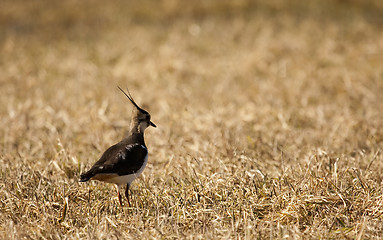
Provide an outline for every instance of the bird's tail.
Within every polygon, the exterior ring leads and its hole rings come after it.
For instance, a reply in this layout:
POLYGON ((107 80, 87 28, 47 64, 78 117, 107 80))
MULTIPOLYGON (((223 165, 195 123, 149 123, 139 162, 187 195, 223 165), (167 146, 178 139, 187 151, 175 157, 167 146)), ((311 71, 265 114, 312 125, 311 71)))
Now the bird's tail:
POLYGON ((90 179, 93 175, 91 173, 87 172, 80 175, 80 182, 86 182, 90 180, 90 179))

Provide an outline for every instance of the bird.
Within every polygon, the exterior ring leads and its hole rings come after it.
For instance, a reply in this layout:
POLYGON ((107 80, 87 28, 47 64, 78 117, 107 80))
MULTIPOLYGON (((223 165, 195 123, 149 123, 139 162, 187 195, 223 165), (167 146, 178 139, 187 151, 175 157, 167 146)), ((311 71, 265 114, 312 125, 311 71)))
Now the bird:
POLYGON ((98 161, 87 171, 80 175, 80 182, 86 182, 90 180, 97 180, 103 182, 116 184, 118 193, 118 199, 121 206, 122 206, 121 193, 120 195, 121 186, 126 185, 125 196, 128 202, 129 207, 131 207, 129 196, 129 189, 131 184, 143 171, 147 164, 148 158, 148 150, 145 144, 144 137, 144 130, 150 126, 155 128, 157 127, 151 120, 151 116, 148 112, 137 105, 127 88, 127 93, 118 86, 119 90, 127 97, 134 106, 133 115, 131 122, 130 129, 126 137, 119 142, 111 146, 103 153, 98 161))

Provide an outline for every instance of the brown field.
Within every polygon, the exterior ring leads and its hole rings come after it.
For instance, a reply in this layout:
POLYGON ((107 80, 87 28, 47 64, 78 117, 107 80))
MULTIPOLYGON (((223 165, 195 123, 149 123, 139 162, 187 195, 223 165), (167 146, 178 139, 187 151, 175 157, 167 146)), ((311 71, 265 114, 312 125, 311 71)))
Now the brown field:
POLYGON ((172 0, 146 1, 42 1, 1 0, 0 8, 0 239, 379 239, 383 237, 383 2, 379 0, 318 0, 300 1, 296 0, 178 1, 172 0), (158 128, 146 130, 146 141, 150 154, 147 169, 131 186, 132 207, 118 205, 115 186, 98 182, 78 183, 79 174, 93 164, 107 147, 121 139, 129 128, 132 106, 116 85, 129 88, 136 101, 150 112, 158 128))

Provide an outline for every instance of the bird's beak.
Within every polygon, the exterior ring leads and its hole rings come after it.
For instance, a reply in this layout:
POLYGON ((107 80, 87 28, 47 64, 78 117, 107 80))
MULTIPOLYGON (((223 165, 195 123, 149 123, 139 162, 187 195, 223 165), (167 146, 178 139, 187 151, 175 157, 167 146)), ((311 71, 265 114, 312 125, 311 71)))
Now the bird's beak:
POLYGON ((155 127, 157 127, 154 123, 150 121, 150 126, 157 128, 155 127))

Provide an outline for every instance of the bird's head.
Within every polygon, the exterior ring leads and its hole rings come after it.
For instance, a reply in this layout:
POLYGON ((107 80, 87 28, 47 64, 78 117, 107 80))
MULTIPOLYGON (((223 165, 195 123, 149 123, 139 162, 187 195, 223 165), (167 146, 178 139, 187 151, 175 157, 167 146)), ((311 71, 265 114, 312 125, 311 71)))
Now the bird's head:
POLYGON ((131 95, 128 89, 127 90, 127 94, 122 88, 118 87, 126 96, 131 102, 135 107, 132 122, 131 131, 144 132, 145 129, 150 126, 155 127, 157 126, 151 121, 151 117, 149 113, 145 110, 141 108, 136 104, 131 95))

